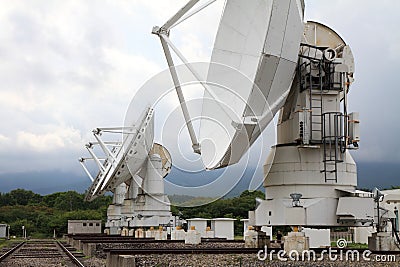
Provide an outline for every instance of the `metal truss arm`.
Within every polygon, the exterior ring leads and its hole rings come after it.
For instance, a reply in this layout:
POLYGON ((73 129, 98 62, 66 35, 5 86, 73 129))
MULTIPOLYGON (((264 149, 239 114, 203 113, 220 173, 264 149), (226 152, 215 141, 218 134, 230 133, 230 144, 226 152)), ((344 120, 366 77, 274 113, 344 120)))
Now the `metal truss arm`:
POLYGON ((111 162, 112 165, 115 166, 114 162, 115 164, 116 159, 113 154, 104 143, 97 134, 94 134, 94 136, 99 143, 100 146, 110 162, 111 162))
POLYGON ((176 22, 171 26, 168 28, 171 29, 183 22, 194 15, 201 11, 213 3, 217 1, 218 0, 211 0, 189 13, 187 13, 183 16, 182 16, 180 20, 176 22))
POLYGON ((189 113, 186 103, 179 80, 175 67, 170 50, 167 43, 166 42, 162 37, 160 34, 160 38, 161 42, 167 61, 174 84, 179 100, 184 117, 189 133, 192 143, 192 145, 194 152, 200 154, 200 146, 197 139, 189 113))
POLYGON ((101 173, 104 173, 105 170, 103 165, 100 161, 100 159, 96 156, 92 150, 92 144, 87 144, 86 147, 88 151, 93 158, 97 164, 101 173))
POLYGON ((173 81, 179 100, 183 114, 189 133, 192 143, 192 147, 195 153, 201 154, 200 145, 196 136, 188 109, 185 100, 174 63, 171 53, 170 46, 178 56, 185 64, 197 79, 216 100, 218 99, 215 94, 206 88, 204 82, 201 82, 200 77, 194 70, 187 62, 187 61, 175 46, 170 42, 168 38, 170 29, 176 26, 199 12, 217 0, 210 0, 196 9, 189 12, 200 0, 191 0, 186 3, 186 5, 182 8, 173 16, 161 27, 154 27, 151 33, 158 35, 160 39, 173 81))
POLYGON ((172 17, 162 26, 163 29, 167 31, 181 18, 195 5, 200 1, 198 0, 191 0, 182 8, 172 17))
POLYGON ((134 126, 130 126, 132 127, 117 127, 101 128, 97 128, 93 130, 93 133, 107 132, 110 133, 118 133, 129 134, 133 133, 138 129, 134 126), (128 132, 125 132, 126 131, 128 132))
POLYGON ((93 183, 94 179, 88 170, 85 164, 84 163, 85 159, 81 158, 80 160, 79 158, 79 161, 85 172, 93 183))

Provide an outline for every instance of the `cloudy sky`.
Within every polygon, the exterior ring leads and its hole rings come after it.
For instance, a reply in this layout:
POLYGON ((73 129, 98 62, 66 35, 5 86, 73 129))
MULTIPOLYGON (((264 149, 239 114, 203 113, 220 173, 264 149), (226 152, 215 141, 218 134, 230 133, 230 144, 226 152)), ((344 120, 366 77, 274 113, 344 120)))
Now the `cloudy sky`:
MULTIPOLYGON (((23 173, 46 171, 65 172, 84 177, 83 172, 77 161, 84 153, 83 145, 91 139, 90 132, 93 128, 101 126, 121 126, 131 99, 144 82, 165 68, 166 64, 159 41, 151 32, 153 26, 162 24, 184 4, 187 0, 85 0, 54 1, 38 0, 18 0, 14 1, 0 1, 0 136, 0 174, 23 173)), ((356 58, 356 82, 350 92, 350 111, 360 111, 362 135, 361 149, 353 154, 356 160, 366 162, 385 162, 400 163, 400 131, 399 108, 400 91, 398 79, 400 67, 400 15, 400 0, 335 0, 307 0, 306 5, 306 19, 322 22, 336 30, 351 47, 356 58)), ((219 1, 195 18, 178 26, 171 37, 188 59, 196 61, 209 59, 223 1, 219 1)))

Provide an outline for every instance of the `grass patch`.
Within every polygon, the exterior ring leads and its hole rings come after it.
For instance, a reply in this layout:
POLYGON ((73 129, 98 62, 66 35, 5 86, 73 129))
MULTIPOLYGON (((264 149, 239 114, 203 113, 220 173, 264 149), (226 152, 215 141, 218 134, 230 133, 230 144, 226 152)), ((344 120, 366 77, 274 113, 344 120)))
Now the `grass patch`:
MULTIPOLYGON (((368 249, 368 245, 367 244, 355 243, 347 243, 347 244, 346 248, 353 249, 368 249)), ((336 242, 331 242, 331 247, 336 248, 337 246, 336 242)))

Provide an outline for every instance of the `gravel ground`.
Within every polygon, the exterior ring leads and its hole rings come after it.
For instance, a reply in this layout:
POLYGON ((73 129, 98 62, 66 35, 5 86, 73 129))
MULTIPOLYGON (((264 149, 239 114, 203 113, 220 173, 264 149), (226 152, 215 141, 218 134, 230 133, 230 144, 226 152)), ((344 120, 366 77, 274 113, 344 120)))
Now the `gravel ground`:
MULTIPOLYGON (((339 261, 333 262, 326 259, 324 261, 308 262, 291 262, 293 261, 282 262, 276 259, 272 261, 268 260, 264 261, 259 261, 255 255, 205 255, 197 254, 195 255, 145 255, 136 257, 136 266, 139 267, 151 266, 164 267, 180 266, 195 267, 201 267, 205 266, 212 267, 240 267, 257 267, 261 266, 282 267, 290 266, 293 267, 336 267, 342 266, 357 267, 372 267, 379 266, 398 267, 400 260, 398 256, 396 262, 379 263, 371 261, 371 262, 362 261, 358 262, 344 261, 339 261)), ((11 265, 3 265, 9 267, 18 266, 47 267, 66 266, 62 263, 52 262, 36 264, 31 262, 30 264, 26 261, 15 262, 11 265)), ((84 260, 83 262, 86 267, 106 267, 106 259, 93 258, 84 260)))
MULTIPOLYGON (((174 254, 155 254, 151 255, 138 255, 136 258, 136 267, 155 266, 161 267, 164 266, 202 266, 212 267, 239 266, 249 266, 254 267, 263 266, 282 267, 286 266, 297 267, 325 267, 348 266, 352 267, 393 266, 400 267, 400 257, 397 255, 395 262, 378 262, 378 258, 374 255, 369 256, 370 261, 362 260, 362 253, 360 256, 360 261, 343 260, 331 261, 327 256, 321 261, 292 261, 288 258, 287 261, 280 261, 274 254, 273 261, 269 260, 269 258, 264 261, 259 260, 255 254, 233 254, 229 255, 223 254, 193 254, 189 255, 185 254, 178 255, 174 254)), ((97 256, 85 261, 85 265, 89 267, 105 267, 106 263, 106 256, 101 249, 108 248, 182 248, 199 247, 206 248, 229 247, 239 248, 244 247, 244 243, 207 243, 205 242, 198 245, 186 245, 183 243, 145 243, 123 244, 97 244, 96 248, 97 252, 97 256)), ((318 254, 317 259, 321 256, 318 254)))
MULTIPOLYGON (((379 263, 371 261, 372 262, 362 261, 357 262, 355 261, 330 261, 326 259, 322 261, 309 262, 305 261, 304 262, 298 261, 299 262, 289 261, 283 262, 276 259, 272 261, 269 260, 263 261, 258 260, 256 255, 208 255, 194 254, 196 255, 145 255, 136 257, 136 267, 155 266, 162 267, 177 266, 198 267, 202 266, 215 267, 240 267, 238 266, 247 267, 269 266, 274 267, 284 267, 288 266, 295 267, 337 267, 342 266, 357 267, 394 266, 399 267, 400 258, 397 258, 396 262, 379 263)), ((98 265, 93 267, 106 266, 104 265, 98 265)))
POLYGON ((93 258, 81 260, 85 267, 105 267, 106 265, 106 259, 100 259, 95 257, 91 257, 93 258))

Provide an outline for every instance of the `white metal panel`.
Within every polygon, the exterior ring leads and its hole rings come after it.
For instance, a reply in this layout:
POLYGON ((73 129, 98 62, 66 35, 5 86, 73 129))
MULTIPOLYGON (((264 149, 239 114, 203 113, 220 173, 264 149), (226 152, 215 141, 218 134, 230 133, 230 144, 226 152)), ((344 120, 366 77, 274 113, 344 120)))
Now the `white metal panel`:
MULTIPOLYGON (((280 61, 280 57, 267 55, 263 57, 262 56, 259 66, 257 74, 255 78, 255 83, 257 86, 261 84, 268 88, 272 88, 272 86, 278 67, 280 61)), ((266 91, 262 91, 258 89, 257 90, 253 90, 252 94, 249 100, 251 104, 245 111, 245 116, 261 116, 263 112, 266 108, 267 103, 266 100, 270 91, 270 90, 266 91)))
POLYGON ((299 32, 303 34, 304 28, 303 18, 302 11, 303 13, 302 6, 295 2, 296 1, 291 1, 287 20, 286 29, 284 40, 282 47, 282 58, 288 60, 297 64, 299 47, 302 38, 302 34, 299 34, 299 32))
MULTIPOLYGON (((282 95, 282 93, 288 90, 291 86, 294 76, 297 63, 292 62, 281 58, 278 65, 274 80, 269 93, 268 96, 267 100, 269 104, 275 103, 282 95)), ((281 102, 280 108, 284 103, 281 102)))
POLYGON ((282 53, 282 48, 284 40, 289 11, 290 5, 291 0, 280 0, 278 1, 273 1, 273 8, 272 10, 270 24, 268 28, 268 33, 266 37, 265 46, 263 51, 265 54, 272 55, 280 57, 282 53))
POLYGON ((374 213, 374 202, 373 198, 346 197, 341 197, 343 198, 339 198, 339 201, 336 213, 336 215, 341 216, 350 216, 354 218, 355 219, 372 219, 372 217, 374 213))
POLYGON ((359 114, 358 112, 354 112, 349 114, 349 130, 350 142, 359 142, 360 140, 360 135, 359 118, 359 114))
POLYGON ((286 225, 306 225, 307 221, 306 214, 306 210, 302 208, 285 207, 284 212, 285 210, 285 221, 286 225))

